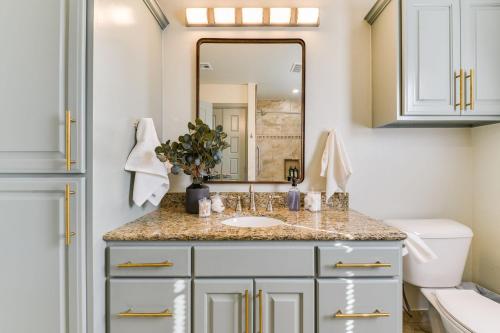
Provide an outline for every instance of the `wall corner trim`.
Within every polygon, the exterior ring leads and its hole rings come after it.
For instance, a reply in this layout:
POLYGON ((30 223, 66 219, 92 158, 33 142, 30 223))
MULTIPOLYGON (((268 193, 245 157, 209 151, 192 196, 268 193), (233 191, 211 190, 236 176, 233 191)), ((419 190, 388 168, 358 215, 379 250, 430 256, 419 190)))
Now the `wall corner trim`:
POLYGON ((168 20, 157 1, 158 0, 143 0, 146 5, 160 26, 163 31, 169 24, 168 20))
POLYGON ((374 23, 378 17, 382 12, 385 8, 392 0, 377 0, 377 1, 373 6, 369 12, 364 18, 370 25, 374 23))

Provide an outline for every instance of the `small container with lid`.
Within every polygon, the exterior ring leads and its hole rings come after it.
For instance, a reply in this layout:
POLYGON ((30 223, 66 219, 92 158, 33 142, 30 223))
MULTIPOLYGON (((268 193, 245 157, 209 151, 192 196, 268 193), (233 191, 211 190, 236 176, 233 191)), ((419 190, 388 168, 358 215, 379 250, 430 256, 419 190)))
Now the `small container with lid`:
POLYGON ((210 199, 204 198, 203 198, 199 200, 199 217, 210 217, 211 213, 211 203, 210 199))

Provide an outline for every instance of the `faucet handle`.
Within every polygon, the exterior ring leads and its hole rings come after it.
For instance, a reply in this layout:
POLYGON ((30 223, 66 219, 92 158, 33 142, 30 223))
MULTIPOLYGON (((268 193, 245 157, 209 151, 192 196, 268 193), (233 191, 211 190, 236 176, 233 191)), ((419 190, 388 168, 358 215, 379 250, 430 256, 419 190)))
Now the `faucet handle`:
POLYGON ((237 203, 236 208, 235 208, 237 212, 242 212, 242 207, 241 198, 239 195, 237 198, 237 203))
POLYGON ((269 194, 267 206, 266 210, 269 212, 272 212, 273 210, 272 201, 273 197, 274 196, 270 195, 269 194))

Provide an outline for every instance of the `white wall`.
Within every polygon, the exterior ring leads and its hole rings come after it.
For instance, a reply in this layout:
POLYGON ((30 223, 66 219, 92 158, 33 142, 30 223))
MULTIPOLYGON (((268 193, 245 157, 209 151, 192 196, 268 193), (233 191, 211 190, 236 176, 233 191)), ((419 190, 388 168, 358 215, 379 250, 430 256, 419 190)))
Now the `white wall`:
MULTIPOLYGON (((187 122, 195 118, 195 98, 196 40, 205 37, 267 38, 303 38, 306 43, 306 132, 305 157, 306 177, 304 183, 300 185, 301 190, 324 189, 324 180, 319 176, 320 158, 327 130, 334 127, 341 130, 355 170, 348 189, 351 194, 351 207, 378 218, 431 217, 449 217, 470 225, 472 218, 471 192, 472 152, 470 129, 371 129, 371 93, 370 26, 362 19, 376 0, 230 0, 221 1, 199 0, 160 0, 171 23, 164 35, 165 59, 164 69, 167 80, 164 85, 164 139, 173 139, 187 131, 187 122), (320 28, 184 28, 184 11, 186 7, 215 6, 316 6, 320 8, 321 24, 320 28)), ((172 191, 182 191, 189 183, 188 177, 173 177, 172 191)), ((213 190, 222 191, 227 190, 248 191, 248 185, 210 185, 213 190)), ((258 185, 256 191, 272 190, 287 191, 288 185, 258 185)))
POLYGON ((474 227, 473 258, 473 272, 474 280, 488 288, 500 293, 500 252, 498 248, 500 232, 500 124, 474 128, 472 134, 475 155, 474 162, 474 227))
POLYGON ((235 103, 233 104, 247 103, 248 99, 248 85, 234 84, 200 84, 200 100, 208 102, 213 104, 218 103, 235 103))
POLYGON ((154 207, 148 206, 143 208, 133 207, 129 193, 132 180, 131 174, 124 171, 124 165, 128 155, 135 142, 135 133, 134 122, 141 117, 153 117, 161 136, 161 119, 162 97, 161 93, 162 75, 162 56, 161 29, 143 2, 135 0, 94 0, 93 110, 93 172, 92 190, 93 258, 94 333, 105 333, 105 276, 104 265, 105 243, 101 240, 104 233, 151 211, 154 207))

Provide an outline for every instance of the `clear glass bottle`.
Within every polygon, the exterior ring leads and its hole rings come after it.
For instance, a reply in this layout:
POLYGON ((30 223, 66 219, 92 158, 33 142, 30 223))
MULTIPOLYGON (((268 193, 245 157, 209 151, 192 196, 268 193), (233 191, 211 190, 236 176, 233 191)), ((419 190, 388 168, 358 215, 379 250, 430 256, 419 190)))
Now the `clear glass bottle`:
POLYGON ((296 180, 293 176, 292 181, 292 186, 289 191, 287 201, 289 210, 292 211, 299 211, 300 209, 300 190, 298 189, 296 180))

